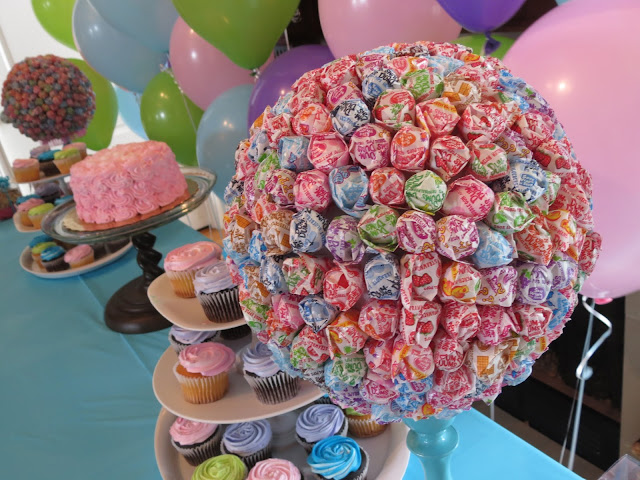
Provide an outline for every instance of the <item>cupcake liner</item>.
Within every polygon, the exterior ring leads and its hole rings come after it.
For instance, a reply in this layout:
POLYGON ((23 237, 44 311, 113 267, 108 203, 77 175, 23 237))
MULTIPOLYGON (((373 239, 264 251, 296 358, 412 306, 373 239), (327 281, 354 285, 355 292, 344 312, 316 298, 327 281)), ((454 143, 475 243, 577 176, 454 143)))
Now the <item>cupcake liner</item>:
POLYGON ((188 377, 180 374, 177 370, 178 362, 174 367, 174 373, 180 384, 184 398, 187 402, 195 404, 201 404, 212 403, 222 398, 226 393, 229 384, 227 371, 214 376, 188 377))
POLYGON ((251 334, 251 329, 246 325, 241 325, 243 326, 235 327, 230 329, 222 330, 221 335, 222 339, 229 340, 233 340, 241 338, 251 334))
POLYGON ((199 293, 196 295, 208 319, 213 322, 230 322, 243 317, 239 302, 239 289, 237 285, 232 288, 223 290, 218 292, 208 293, 199 293))
POLYGON ((334 405, 329 396, 325 394, 323 397, 321 397, 313 402, 311 403, 316 404, 323 404, 334 405))
POLYGON ((376 436, 384 432, 388 425, 384 424, 379 424, 371 419, 370 415, 366 415, 360 418, 360 417, 349 416, 349 432, 352 436, 360 438, 367 438, 376 436))
MULTIPOLYGON (((361 448, 360 449, 362 461, 359 469, 354 472, 349 473, 343 480, 366 480, 367 476, 369 464, 369 454, 361 448)), ((316 480, 328 480, 327 478, 321 475, 317 474, 311 474, 314 476, 312 478, 316 480)))
POLYGON ((34 181, 40 179, 40 169, 38 165, 28 168, 18 169, 14 169, 14 175, 17 183, 21 183, 34 181))
POLYGON ((43 171, 44 176, 51 176, 58 175, 60 172, 53 160, 49 160, 51 161, 41 162, 39 164, 39 169, 42 173, 43 171))
MULTIPOLYGON (((306 441, 296 433, 295 436, 297 441, 304 449, 307 453, 311 453, 313 447, 317 442, 310 443, 306 441)), ((346 437, 349 429, 349 421, 345 416, 342 427, 335 435, 340 436, 346 437)))
POLYGON ((72 262, 69 264, 71 268, 77 268, 94 262, 95 260, 94 252, 92 250, 89 254, 75 262, 72 262))
MULTIPOLYGON (((179 342, 173 337, 173 335, 169 335, 169 341, 175 352, 178 354, 187 347, 190 345, 179 342)), ((220 335, 220 331, 216 332, 214 336, 207 339, 200 343, 202 343, 216 341, 220 335)))
POLYGON ((54 272, 63 271, 69 269, 69 265, 65 262, 63 256, 58 258, 54 259, 47 262, 42 262, 42 266, 43 265, 47 272, 54 272))
POLYGON ((180 271, 166 271, 167 276, 169 279, 175 294, 180 297, 185 298, 193 298, 196 296, 193 284, 195 277, 196 269, 190 269, 192 270, 180 271))
POLYGON ((21 211, 23 212, 19 212, 19 216, 21 223, 25 226, 29 226, 27 227, 33 226, 33 224, 30 219, 28 215, 28 211, 21 211))
POLYGON ((81 160, 80 155, 72 157, 68 157, 60 159, 54 159, 53 162, 59 171, 64 174, 70 173, 70 170, 73 165, 81 160))
POLYGON ((265 448, 247 456, 242 456, 237 453, 227 451, 225 448, 224 441, 221 444, 221 454, 232 454, 238 456, 243 462, 246 466, 248 470, 251 470, 255 464, 261 461, 272 457, 272 448, 270 442, 265 448))
POLYGON ((43 214, 41 215, 33 216, 29 216, 29 218, 33 226, 39 229, 41 228, 41 222, 45 215, 43 214))
POLYGON ((282 403, 296 396, 300 389, 299 379, 291 377, 285 372, 281 371, 269 377, 261 377, 245 371, 244 377, 251 387, 256 395, 257 399, 263 404, 272 405, 282 403))
POLYGON ((220 447, 223 433, 225 429, 223 425, 219 425, 215 432, 207 439, 200 443, 192 445, 184 446, 179 444, 172 439, 171 442, 174 447, 186 460, 191 466, 196 466, 210 458, 220 455, 221 453, 220 447))

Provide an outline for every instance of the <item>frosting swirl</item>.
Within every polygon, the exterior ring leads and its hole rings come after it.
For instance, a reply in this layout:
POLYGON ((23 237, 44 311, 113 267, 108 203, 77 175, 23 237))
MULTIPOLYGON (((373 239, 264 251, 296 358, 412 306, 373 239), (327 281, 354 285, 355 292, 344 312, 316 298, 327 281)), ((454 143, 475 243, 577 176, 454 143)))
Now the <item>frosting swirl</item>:
POLYGON ((75 262, 89 255, 94 250, 89 245, 85 244, 80 244, 66 252, 64 259, 65 262, 70 263, 75 262))
POLYGON ((48 235, 44 234, 40 234, 33 238, 29 243, 29 247, 32 248, 41 243, 49 242, 53 242, 53 238, 48 235))
POLYGON ((229 370, 235 361, 235 354, 230 348, 219 343, 210 342, 190 345, 180 352, 179 357, 179 362, 188 372, 195 373, 199 373, 205 376, 214 376, 229 370))
POLYGON ((265 448, 269 445, 272 437, 272 433, 270 425, 267 420, 257 420, 259 421, 237 423, 229 426, 223 436, 223 444, 226 451, 243 457, 248 456, 265 448))
POLYGON ((359 445, 351 438, 339 436, 332 436, 320 441, 314 445, 312 451, 307 460, 313 472, 322 476, 328 479, 337 480, 341 480, 348 476, 349 473, 357 471, 361 465, 362 459, 359 445))
POLYGON ((273 359, 272 354, 268 347, 259 341, 254 347, 250 347, 243 353, 242 357, 244 364, 244 370, 252 373, 260 377, 268 377, 276 374, 281 370, 273 359))
POLYGON ((44 205, 44 201, 40 198, 30 198, 23 202, 17 206, 17 211, 20 212, 28 212, 30 209, 40 205, 44 205))
POLYGON ((246 480, 300 480, 301 476, 300 472, 296 466, 289 461, 281 459, 271 458, 259 462, 252 468, 246 480))
POLYGON ((195 268, 201 268, 207 265, 213 261, 221 258, 221 248, 215 243, 206 241, 202 241, 191 244, 188 244, 173 250, 167 254, 164 263, 164 269, 172 271, 183 271, 195 268))
POLYGON ((296 433, 308 443, 314 443, 331 436, 337 435, 340 431, 344 422, 345 415, 340 408, 334 405, 322 404, 318 404, 307 408, 298 418, 296 424, 296 433))
POLYGON ((14 160, 13 165, 12 163, 13 168, 24 168, 31 167, 35 165, 38 165, 38 161, 35 159, 30 158, 26 159, 18 159, 14 160))
POLYGON ((234 287, 235 285, 232 280, 227 264, 222 260, 218 260, 202 269, 197 272, 193 283, 196 293, 212 293, 217 292, 234 287))
POLYGON ((41 254, 43 251, 50 247, 56 246, 57 245, 55 242, 51 241, 47 241, 36 244, 34 247, 31 248, 31 253, 35 255, 41 254))
POLYGON ((186 345, 198 344, 203 342, 215 336, 216 336, 217 332, 213 331, 197 331, 185 329, 175 325, 170 328, 169 336, 174 338, 174 340, 181 344, 186 345))
POLYGON ((63 256, 65 253, 65 249, 57 245, 55 245, 47 248, 42 251, 41 256, 41 260, 44 262, 53 260, 63 256))
POLYGON ((243 462, 235 455, 221 455, 208 459, 197 467, 192 475, 191 480, 244 480, 247 474, 247 468, 243 462))
POLYGON ((178 417, 171 426, 169 431, 173 441, 182 446, 193 445, 201 443, 205 441, 215 433, 219 424, 193 421, 186 419, 182 417, 178 417))

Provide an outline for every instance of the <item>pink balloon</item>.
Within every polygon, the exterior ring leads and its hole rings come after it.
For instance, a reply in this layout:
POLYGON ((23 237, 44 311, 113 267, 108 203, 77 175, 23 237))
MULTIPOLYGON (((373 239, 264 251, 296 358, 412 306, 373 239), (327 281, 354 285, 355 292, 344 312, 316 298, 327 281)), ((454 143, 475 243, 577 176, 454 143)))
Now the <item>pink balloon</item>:
MULTIPOLYGON (((170 40, 170 49, 169 56, 172 69, 178 84, 189 98, 202 109, 206 110, 213 100, 226 90, 242 84, 251 84, 255 81, 251 75, 251 71, 238 66, 231 61, 220 51, 210 44, 191 29, 182 18, 178 18, 173 28, 170 40)), ((273 59, 272 55, 267 64, 273 59)))
POLYGON ((579 161, 593 176, 593 209, 596 229, 603 237, 602 253, 594 271, 580 292, 592 298, 620 297, 640 289, 640 222, 639 218, 640 194, 640 162, 637 157, 638 126, 640 107, 640 63, 640 42, 628 36, 640 23, 640 3, 635 0, 581 0, 569 2, 550 11, 522 34, 504 57, 504 63, 538 90, 551 104, 574 146, 579 161))
POLYGON ((446 42, 457 39, 462 29, 445 11, 436 0, 400 0, 396 1, 384 0, 319 0, 318 5, 322 31, 329 47, 336 58, 368 50, 379 46, 396 42, 414 42, 420 40, 446 42))

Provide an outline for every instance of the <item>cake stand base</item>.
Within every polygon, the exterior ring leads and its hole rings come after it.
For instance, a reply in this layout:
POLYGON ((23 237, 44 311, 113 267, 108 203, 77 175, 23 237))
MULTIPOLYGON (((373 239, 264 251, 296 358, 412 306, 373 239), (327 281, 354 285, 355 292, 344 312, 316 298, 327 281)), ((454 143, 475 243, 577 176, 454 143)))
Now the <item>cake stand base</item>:
POLYGON ((406 441, 408 449, 420 460, 427 480, 452 480, 450 464, 451 455, 457 446, 459 440, 457 431, 452 425, 454 419, 444 419, 428 418, 430 419, 419 420, 403 419, 404 423, 410 428, 406 441))

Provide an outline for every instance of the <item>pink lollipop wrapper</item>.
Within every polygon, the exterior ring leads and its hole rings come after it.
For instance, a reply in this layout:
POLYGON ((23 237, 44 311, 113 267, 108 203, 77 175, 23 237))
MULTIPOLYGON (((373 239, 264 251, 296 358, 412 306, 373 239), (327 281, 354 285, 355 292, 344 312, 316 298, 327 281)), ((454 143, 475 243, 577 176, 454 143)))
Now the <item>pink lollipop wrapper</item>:
POLYGON ((507 153, 502 148, 495 144, 491 143, 482 143, 470 142, 469 145, 471 157, 469 165, 468 172, 473 176, 484 182, 489 182, 503 177, 507 175, 509 169, 507 153))
POLYGON ((392 376, 397 376, 401 374, 406 380, 413 381, 426 378, 434 372, 434 366, 433 353, 430 347, 425 348, 418 345, 407 345, 401 335, 396 337, 393 347, 392 364, 392 376))
POLYGON ((292 124, 292 115, 288 113, 282 113, 282 114, 270 117, 265 119, 263 126, 267 133, 267 137, 271 146, 276 148, 281 137, 293 135, 292 124))
POLYGON ((502 377, 509 366, 517 350, 518 340, 514 338, 495 345, 486 345, 479 342, 474 342, 468 351, 465 361, 481 382, 488 383, 493 383, 502 377))
POLYGON ((356 70, 359 77, 362 80, 370 74, 384 67, 384 65, 390 58, 389 54, 379 53, 371 53, 363 55, 359 55, 356 64, 356 70))
POLYGON ((402 309, 400 320, 400 333, 404 341, 408 345, 418 345, 425 348, 428 347, 436 332, 439 317, 443 308, 439 303, 418 299, 412 299, 410 304, 402 309))
POLYGON ((448 181, 462 171, 471 158, 471 153, 465 144, 457 137, 449 135, 445 135, 437 138, 432 142, 431 147, 428 167, 440 176, 443 180, 448 181))
POLYGON ((464 351, 462 346, 454 339, 449 336, 440 328, 435 335, 432 344, 434 355, 434 360, 435 368, 439 370, 450 371, 454 371, 461 367, 464 359, 464 351))
POLYGON ((589 231, 594 229, 593 215, 591 209, 591 203, 582 186, 578 184, 574 178, 566 176, 563 180, 554 203, 551 205, 550 210, 566 210, 572 214, 579 226, 584 228, 589 231))
POLYGON ((480 141, 484 143, 494 142, 507 127, 507 118, 502 114, 502 109, 493 103, 475 103, 469 105, 462 114, 458 127, 462 136, 465 141, 480 141))
POLYGON ((291 363, 294 368, 303 369, 310 368, 322 364, 329 359, 329 345, 325 334, 321 332, 315 333, 309 325, 303 327, 293 340, 291 344, 290 355, 291 363))
POLYGON ((452 338, 464 345, 467 341, 476 336, 480 323, 480 316, 477 308, 475 304, 464 304, 456 302, 449 302, 444 304, 442 313, 440 317, 440 324, 445 332, 452 338))
POLYGON ((373 111, 375 123, 379 124, 387 128, 394 130, 398 130, 404 126, 410 126, 414 124, 415 116, 415 107, 416 103, 414 97, 408 90, 400 89, 389 89, 382 93, 376 101, 373 111))
POLYGON ((392 207, 400 207, 405 205, 404 191, 405 181, 405 176, 401 171, 396 168, 390 167, 376 168, 372 173, 369 180, 369 193, 372 200, 375 203, 392 207))
POLYGON ((444 88, 442 94, 442 98, 447 98, 456 109, 458 114, 462 114, 468 105, 479 102, 481 97, 480 90, 476 84, 456 75, 447 75, 444 80, 444 88))
POLYGON ((387 166, 390 164, 390 152, 392 137, 391 132, 377 124, 367 124, 360 127, 356 130, 351 138, 349 149, 351 156, 355 162, 361 165, 368 171, 387 166))
MULTIPOLYGON (((587 231, 581 227, 577 227, 575 235, 573 239, 573 243, 569 246, 565 253, 575 260, 578 261, 580 257, 586 238, 587 231)), ((558 253, 563 253, 561 252, 555 252, 558 253)))
POLYGON ((337 307, 342 311, 347 311, 354 307, 362 295, 366 291, 364 277, 361 268, 357 265, 349 265, 337 263, 335 267, 328 271, 325 276, 323 289, 324 295, 324 299, 329 303, 337 307))
POLYGON ((478 305, 478 312, 480 316, 480 326, 477 335, 478 340, 484 344, 489 345, 497 345, 514 336, 520 331, 520 326, 517 321, 511 307, 492 306, 478 305))
POLYGON ((376 373, 386 379, 391 379, 392 360, 393 352, 394 337, 387 340, 377 340, 371 337, 366 342, 363 351, 369 370, 376 373))
POLYGON ((338 355, 348 355, 359 351, 363 348, 368 337, 358 326, 358 320, 359 312, 355 310, 340 313, 336 319, 324 329, 329 342, 331 359, 338 355))
POLYGON ((541 143, 533 153, 533 158, 546 170, 562 176, 576 171, 575 163, 571 156, 570 151, 565 144, 553 138, 549 138, 541 143))
POLYGON ((441 301, 446 302, 453 301, 463 303, 475 303, 477 295, 480 288, 481 276, 479 272, 469 264, 456 262, 452 262, 443 268, 443 273, 440 282, 439 290, 438 294, 441 301))
POLYGON ((298 173, 294 186, 294 199, 295 207, 299 210, 306 208, 321 212, 325 210, 331 202, 331 194, 329 180, 327 175, 321 171, 316 169, 298 173))
POLYGON ((362 93, 358 87, 353 82, 347 82, 347 83, 336 86, 328 90, 326 96, 326 106, 331 110, 332 110, 341 103, 347 100, 357 99, 364 100, 362 93))
POLYGON ((358 323, 360 329, 370 337, 376 340, 388 340, 394 337, 397 333, 400 319, 401 310, 401 306, 399 302, 390 300, 382 300, 372 299, 364 305, 359 314, 358 323))
POLYGON ((323 279, 326 273, 331 267, 331 262, 328 258, 320 257, 315 257, 301 253, 299 257, 294 257, 286 258, 283 263, 282 268, 288 288, 291 293, 304 296, 312 294, 317 294, 322 292, 323 284, 323 279))
POLYGON ((368 371, 363 381, 360 385, 360 393, 366 400, 374 404, 378 404, 382 405, 387 404, 399 396, 399 393, 395 391, 393 382, 389 379, 384 378, 374 372, 368 371))
POLYGON ((261 221, 262 234, 264 243, 267 248, 267 255, 283 255, 292 251, 290 243, 290 226, 294 213, 289 210, 282 209, 266 214, 261 221))
POLYGON ((476 377, 471 369, 465 365, 463 365, 455 371, 435 370, 434 377, 434 390, 443 394, 450 396, 452 401, 458 400, 472 392, 474 390, 476 377))
POLYGON ((493 205, 495 196, 493 191, 489 186, 470 175, 468 175, 451 182, 448 186, 448 192, 442 207, 441 212, 446 215, 459 215, 467 218, 472 221, 478 221, 484 219, 493 205))
POLYGON ((239 253, 248 253, 248 248, 252 233, 258 226, 251 219, 244 215, 239 214, 234 217, 229 226, 229 237, 234 250, 239 253))
POLYGON ((325 100, 325 94, 318 82, 307 82, 304 86, 297 90, 297 91, 289 100, 287 105, 292 115, 295 115, 311 103, 322 104, 325 100))
POLYGON ((298 303, 302 298, 301 296, 288 293, 273 296, 272 301, 274 315, 269 320, 269 333, 271 340, 282 347, 290 345, 297 333, 302 329, 305 324, 300 314, 298 307, 298 303))
POLYGON ((296 113, 291 122, 293 132, 298 135, 310 135, 320 133, 330 132, 332 129, 330 114, 329 110, 324 105, 317 103, 310 103, 296 113))
POLYGON ((602 243, 602 239, 599 233, 595 232, 591 232, 586 235, 584 245, 580 255, 578 264, 581 271, 583 271, 589 276, 593 271, 600 254, 602 243))
POLYGON ((259 279, 260 275, 260 265, 247 265, 243 268, 246 279, 245 287, 251 298, 262 304, 268 304, 271 300, 271 294, 259 279))
POLYGON ((446 98, 438 98, 418 103, 416 107, 416 124, 422 128, 429 131, 431 135, 435 138, 451 134, 461 118, 453 104, 446 98))
POLYGON ((392 165, 400 170, 412 172, 416 172, 424 170, 429 153, 429 142, 430 136, 428 131, 419 127, 412 125, 408 125, 400 128, 391 141, 390 157, 392 165))
POLYGON ((277 169, 272 171, 265 184, 265 192, 270 196, 275 204, 285 207, 293 206, 295 198, 294 193, 294 188, 296 177, 296 173, 287 169, 277 169))
POLYGON ((231 257, 227 256, 224 262, 227 264, 232 280, 235 285, 243 285, 243 279, 239 272, 238 266, 236 265, 234 261, 231 257))
POLYGON ((437 238, 436 251, 447 258, 454 260, 459 260, 474 253, 479 244, 478 230, 474 222, 462 216, 456 215, 449 215, 442 218, 436 222, 437 238))
POLYGON ((433 252, 418 254, 407 254, 402 257, 400 261, 401 293, 401 300, 404 307, 409 308, 413 299, 433 300, 438 292, 438 287, 442 274, 442 265, 441 260, 438 254, 433 252))
POLYGON ((548 230, 548 224, 543 216, 538 216, 522 230, 514 234, 518 255, 520 259, 531 262, 547 265, 551 260, 555 249, 553 244, 552 237, 548 230))
POLYGON ((477 304, 482 305, 498 305, 504 307, 510 307, 515 300, 516 294, 516 286, 517 272, 515 268, 511 266, 498 266, 479 270, 481 274, 481 286, 476 299, 477 304))
POLYGON ((426 253, 435 251, 436 243, 436 226, 435 222, 431 216, 423 212, 414 210, 408 210, 399 217, 396 225, 398 236, 398 241, 399 247, 409 253, 426 253))
POLYGON ((295 81, 291 87, 293 92, 298 92, 300 89, 305 88, 309 85, 315 83, 319 84, 320 78, 324 70, 324 67, 320 67, 306 72, 302 75, 295 81))
POLYGON ((535 151, 540 145, 552 136, 554 129, 554 123, 552 119, 545 114, 532 110, 525 113, 518 118, 512 128, 516 132, 522 135, 526 145, 531 151, 535 151))
POLYGON ((350 161, 349 149, 341 136, 333 131, 328 133, 320 133, 312 135, 308 150, 308 158, 315 168, 327 175, 335 168, 342 166, 348 165, 350 161))
POLYGON ((360 85, 360 80, 357 74, 356 67, 355 57, 348 56, 335 60, 327 65, 323 68, 319 79, 322 86, 325 91, 340 84, 345 84, 350 82, 356 85, 360 85))
POLYGON ((516 303, 513 306, 513 312, 517 321, 521 327, 520 335, 527 341, 541 337, 545 334, 548 324, 553 316, 553 312, 550 308, 540 305, 535 305, 516 303))

